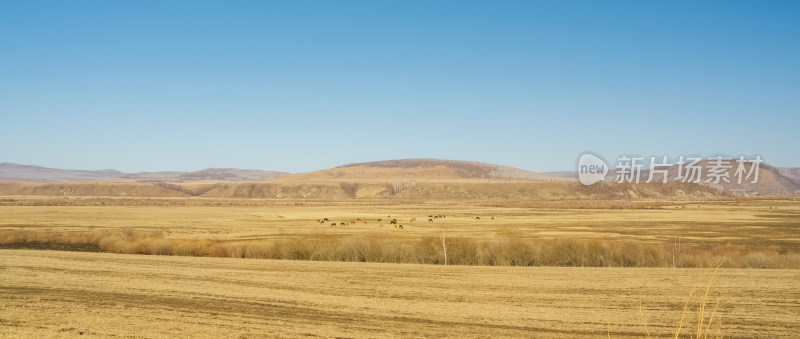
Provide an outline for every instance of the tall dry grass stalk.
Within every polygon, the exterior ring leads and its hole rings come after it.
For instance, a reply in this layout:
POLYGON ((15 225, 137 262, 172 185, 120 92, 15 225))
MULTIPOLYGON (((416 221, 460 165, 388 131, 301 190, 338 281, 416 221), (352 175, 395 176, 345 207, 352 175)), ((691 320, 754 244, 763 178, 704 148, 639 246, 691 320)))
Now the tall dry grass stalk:
MULTIPOLYGON (((698 321, 696 335, 696 339, 704 338, 708 338, 708 331, 710 330, 714 317, 718 311, 719 302, 718 302, 708 318, 708 322, 705 321, 706 315, 706 307, 708 300, 709 293, 713 284, 717 277, 718 270, 722 263, 720 263, 714 270, 707 282, 705 288, 702 300, 699 306, 698 315, 698 321)), ((718 335, 714 337, 720 337, 718 335)))
MULTIPOLYGON (((714 304, 714 308, 709 312, 708 307, 712 298, 711 294, 714 283, 718 276, 718 271, 722 264, 720 262, 708 275, 705 279, 702 295, 697 295, 698 286, 693 286, 689 292, 681 310, 674 332, 671 337, 677 339, 686 332, 685 330, 693 326, 695 327, 694 333, 689 333, 689 337, 693 336, 697 339, 709 337, 712 327, 716 329, 716 333, 711 336, 714 338, 722 338, 722 325, 718 312, 720 304, 719 300, 714 304), (696 311, 696 323, 691 325, 692 313, 696 311)), ((644 309, 644 292, 645 284, 639 289, 638 306, 638 318, 642 331, 643 336, 647 338, 660 337, 660 332, 654 335, 651 331, 644 309)))
POLYGON ((689 310, 689 307, 691 299, 696 289, 697 288, 692 288, 686 301, 684 305, 682 315, 681 313, 681 318, 678 324, 674 337, 676 339, 678 338, 684 325, 685 320, 689 310))
POLYGON ((442 232, 441 238, 443 251, 444 259, 444 264, 446 267, 447 263, 447 251, 446 238, 444 232, 442 232))
MULTIPOLYGON (((706 309, 709 302, 709 296, 714 282, 718 276, 718 270, 722 265, 721 261, 709 275, 703 289, 703 294, 697 305, 697 318, 696 329, 693 336, 697 339, 703 338, 707 339, 712 325, 716 324, 716 332, 712 338, 722 338, 721 326, 722 327, 721 321, 717 316, 720 303, 718 300, 710 314, 706 309), (713 321, 717 318, 716 323, 713 321)), ((679 322, 673 337, 675 339, 679 338, 686 324, 687 318, 690 315, 692 298, 697 290, 697 287, 693 287, 688 296, 683 308, 679 322)))

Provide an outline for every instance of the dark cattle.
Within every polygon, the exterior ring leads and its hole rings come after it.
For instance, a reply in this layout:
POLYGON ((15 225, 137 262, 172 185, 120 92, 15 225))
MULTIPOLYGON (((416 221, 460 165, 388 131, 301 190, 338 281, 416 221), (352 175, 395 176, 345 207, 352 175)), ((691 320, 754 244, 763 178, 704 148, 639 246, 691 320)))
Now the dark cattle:
POLYGON ((379 222, 382 222, 382 219, 380 218, 376 220, 379 222))
POLYGON ((399 229, 403 229, 403 225, 399 225, 398 227, 399 229))
POLYGON ((433 222, 433 219, 429 218, 428 221, 429 222, 433 222))
POLYGON ((430 218, 431 218, 434 216, 432 215, 427 216, 430 218))
POLYGON ((327 222, 330 220, 328 218, 324 218, 323 221, 327 222))
POLYGON ((390 224, 397 224, 397 221, 396 220, 392 220, 391 219, 390 224))
POLYGON ((333 223, 332 222, 331 227, 336 227, 337 225, 337 223, 333 223))
POLYGON ((480 217, 475 217, 476 220, 480 220, 480 217))
POLYGON ((491 220, 495 220, 495 218, 493 217, 491 217, 491 220))
POLYGON ((440 217, 438 216, 434 216, 433 219, 437 219, 440 217))

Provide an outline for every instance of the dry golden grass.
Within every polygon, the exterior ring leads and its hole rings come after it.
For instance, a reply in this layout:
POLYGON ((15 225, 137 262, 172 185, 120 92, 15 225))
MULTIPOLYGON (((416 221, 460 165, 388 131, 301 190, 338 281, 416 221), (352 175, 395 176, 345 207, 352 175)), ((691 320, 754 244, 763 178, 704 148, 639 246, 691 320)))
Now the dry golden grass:
POLYGON ((310 336, 333 337, 606 337, 674 337, 677 332, 681 338, 721 334, 727 337, 794 337, 800 329, 800 270, 790 270, 680 269, 482 267, 287 261, 130 255, 22 250, 0 250, 0 337, 78 337, 80 332, 92 337, 293 337, 310 336))
POLYGON ((420 263, 438 264, 444 260, 438 238, 445 233, 450 243, 450 263, 469 265, 707 267, 721 261, 724 267, 800 268, 800 236, 800 205, 792 201, 760 201, 738 202, 666 203, 646 209, 557 209, 434 204, 380 204, 367 205, 334 203, 327 206, 181 207, 146 206, 0 206, 0 244, 32 242, 91 243, 108 252, 154 254, 316 260, 420 263), (388 223, 392 217, 405 227, 401 230, 388 223), (429 214, 446 216, 427 223, 429 214), (316 220, 324 218, 331 220, 321 224, 316 220))
POLYGON ((120 231, 66 232, 30 231, 0 231, 0 248, 50 249, 135 254, 270 259, 388 263, 441 264, 480 266, 547 266, 570 267, 708 267, 718 263, 725 268, 800 268, 800 254, 775 248, 764 248, 759 246, 727 245, 679 249, 668 245, 647 243, 633 240, 615 241, 596 239, 541 240, 537 241, 503 237, 488 239, 449 237, 444 241, 440 238, 429 237, 411 238, 400 234, 372 235, 309 235, 301 238, 283 239, 235 240, 192 238, 165 238, 161 232, 136 232, 131 229, 120 231))
POLYGON ((431 204, 376 201, 341 202, 186 199, 49 199, 7 198, 0 208, 0 243, 47 248, 154 254, 158 256, 0 249, 0 337, 74 337, 79 335, 150 337, 427 337, 707 337, 790 337, 800 331, 800 270, 783 270, 800 265, 800 204, 791 200, 674 202, 668 201, 612 202, 601 209, 473 203, 454 201, 431 204), (603 266, 673 266, 683 267, 715 267, 721 263, 723 269, 627 268, 481 267, 464 265, 603 266), (442 234, 446 237, 448 266, 443 266, 442 234), (402 262, 427 264, 350 263, 334 261, 402 262), (405 227, 401 230, 388 223, 392 217, 405 227), (768 270, 728 269, 723 267, 773 268, 768 270), (330 227, 331 222, 348 222, 347 226, 330 227), (428 223, 428 215, 445 215, 428 223), (241 257, 303 260, 260 260, 241 257))

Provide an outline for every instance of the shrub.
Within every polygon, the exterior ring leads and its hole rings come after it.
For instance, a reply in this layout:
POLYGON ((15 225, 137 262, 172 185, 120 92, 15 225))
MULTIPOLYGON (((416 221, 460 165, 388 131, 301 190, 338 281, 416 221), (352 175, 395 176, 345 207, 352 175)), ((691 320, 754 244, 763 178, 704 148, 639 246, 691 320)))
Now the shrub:
MULTIPOLYGON (((441 237, 410 239, 393 235, 349 235, 345 236, 313 235, 296 239, 277 239, 261 241, 232 241, 204 239, 167 239, 159 232, 136 232, 130 228, 117 232, 35 232, 24 230, 12 230, 0 231, 0 244, 52 243, 75 244, 95 244, 101 251, 113 253, 194 256, 301 260, 436 264, 444 264, 441 237)), ((493 239, 481 239, 457 237, 447 237, 448 263, 454 265, 612 267, 672 267, 672 244, 648 243, 634 240, 576 239, 521 239, 517 237, 504 237, 493 239)), ((676 257, 676 266, 684 267, 765 268, 800 268, 800 254, 781 247, 754 247, 743 245, 721 244, 701 246, 685 246, 676 257)))

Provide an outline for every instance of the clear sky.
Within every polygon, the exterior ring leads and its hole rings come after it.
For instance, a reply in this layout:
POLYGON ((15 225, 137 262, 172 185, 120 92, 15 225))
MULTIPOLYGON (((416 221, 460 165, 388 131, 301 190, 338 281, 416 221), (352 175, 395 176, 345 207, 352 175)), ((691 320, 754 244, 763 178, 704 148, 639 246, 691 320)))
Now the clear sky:
POLYGON ((662 155, 760 155, 769 164, 800 167, 800 1, 366 1, 0 1, 0 161, 75 169, 113 168, 124 171, 197 170, 209 167, 230 167, 303 172, 354 162, 416 157, 485 161, 536 171, 573 170, 579 153, 590 150, 612 160, 621 154, 662 155))

